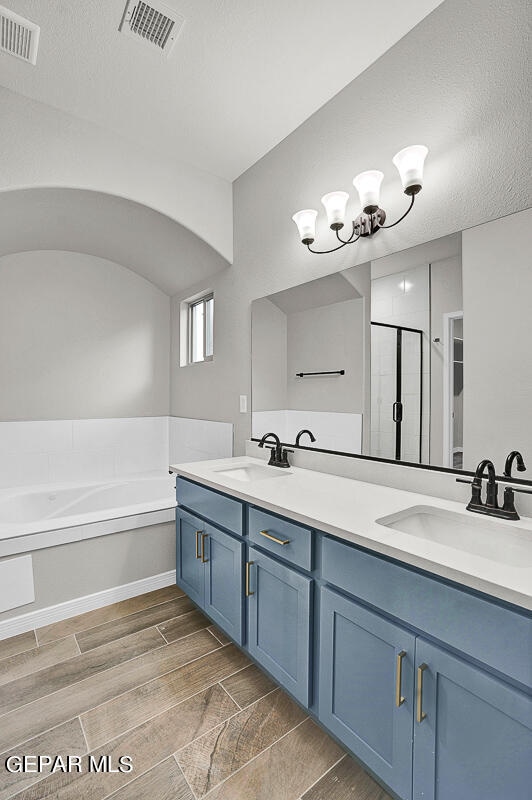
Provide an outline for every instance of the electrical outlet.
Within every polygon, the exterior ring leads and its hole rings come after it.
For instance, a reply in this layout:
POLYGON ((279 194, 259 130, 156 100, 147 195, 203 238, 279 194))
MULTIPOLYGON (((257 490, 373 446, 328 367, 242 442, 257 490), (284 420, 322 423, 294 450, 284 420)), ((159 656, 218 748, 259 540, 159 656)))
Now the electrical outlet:
POLYGON ((240 412, 243 413, 247 413, 247 395, 240 395, 240 412))

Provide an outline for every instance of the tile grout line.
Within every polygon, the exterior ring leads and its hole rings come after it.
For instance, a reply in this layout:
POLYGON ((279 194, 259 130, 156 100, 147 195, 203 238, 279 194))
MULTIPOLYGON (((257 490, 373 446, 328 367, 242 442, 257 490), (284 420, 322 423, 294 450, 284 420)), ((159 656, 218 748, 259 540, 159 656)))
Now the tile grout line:
POLYGON ((347 753, 344 752, 337 762, 336 762, 320 776, 311 784, 304 790, 301 796, 300 800, 303 800, 305 794, 313 788, 317 784, 339 764, 343 759, 347 757, 347 753))
MULTIPOLYGON (((35 637, 35 642, 31 646, 24 649, 20 651, 13 653, 10 655, 0 657, 0 665, 2 661, 12 657, 26 653, 34 649, 38 649, 39 646, 35 630, 32 629, 35 637)), ((10 638, 16 638, 16 635, 6 639, 0 640, 0 646, 4 642, 9 641, 10 638)), ((17 635, 22 635, 21 633, 17 635)), ((25 632, 28 633, 29 631, 25 632)))
MULTIPOLYGON (((139 724, 126 729, 112 738, 95 746, 100 747, 104 745, 108 745, 123 736, 134 731, 146 723, 152 721, 161 715, 192 699, 208 689, 212 688, 221 682, 214 682, 202 688, 188 697, 150 717, 139 724)), ((214 725, 203 733, 196 737, 174 753, 177 753, 221 725, 225 724, 228 720, 236 716, 240 713, 250 708, 261 700, 279 690, 280 686, 275 686, 275 688, 258 699, 242 710, 234 699, 226 692, 239 710, 236 711, 223 721, 214 725)), ((240 670, 220 680, 225 680, 243 670, 240 670)), ((96 748, 89 748, 89 752, 96 748)))
MULTIPOLYGON (((148 626, 145 628, 141 628, 137 631, 133 631, 132 633, 128 633, 123 636, 119 636, 114 638, 109 641, 88 649, 81 652, 90 652, 98 647, 103 646, 106 644, 110 644, 114 641, 118 641, 122 638, 124 638, 129 635, 133 635, 134 633, 138 633, 144 630, 155 628, 159 625, 165 624, 174 620, 180 619, 181 617, 185 616, 190 613, 191 613, 196 609, 191 609, 193 610, 184 613, 161 620, 158 622, 148 626)), ((81 631, 76 632, 76 636, 85 634, 100 627, 101 626, 94 626, 93 628, 81 631)), ((111 625, 117 622, 121 622, 123 618, 115 621, 111 621, 108 623, 103 623, 106 625, 111 625)), ((144 613, 142 612, 135 612, 138 613, 144 613)))
POLYGON ((0 689, 9 684, 21 679, 26 678, 37 673, 60 665, 65 663, 81 654, 76 640, 74 635, 71 634, 67 636, 50 643, 50 645, 46 644, 40 647, 33 647, 28 650, 17 653, 0 660, 0 689), (44 648, 55 645, 68 639, 73 639, 78 650, 78 653, 54 662, 20 674, 3 681, 6 671, 2 675, 3 664, 11 659, 17 659, 21 656, 25 656, 35 651, 35 655, 38 655, 38 650, 42 651, 44 648))
MULTIPOLYGON (((237 707, 242 712, 243 708, 223 685, 222 681, 219 681, 218 684, 220 687, 229 697, 235 704, 237 707)), ((225 678, 221 680, 226 680, 225 678)))
MULTIPOLYGON (((104 675, 107 671, 126 664, 138 658, 140 658, 158 650, 160 650, 174 643, 167 643, 163 636, 157 631, 162 639, 162 643, 150 649, 145 652, 119 663, 105 669, 99 672, 93 674, 67 685, 47 694, 41 696, 29 702, 15 708, 8 712, 5 712, 5 714, 0 714, 0 721, 8 714, 12 713, 21 709, 26 708, 32 704, 59 692, 72 687, 76 686, 76 684, 83 683, 83 681, 88 680, 96 675, 104 675)), ((31 674, 35 676, 40 672, 52 668, 50 667, 58 666, 61 664, 65 664, 69 661, 75 658, 79 658, 79 656, 73 656, 70 658, 62 661, 49 667, 45 667, 31 674)), ((205 629, 200 629, 200 631, 196 631, 189 634, 174 641, 181 641, 194 635, 205 629)), ((218 647, 217 647, 205 654, 206 655, 219 649, 223 647, 217 640, 214 640, 218 643, 218 647)), ((152 626, 137 632, 135 633, 142 633, 156 628, 156 626, 152 626)), ((86 655, 89 653, 92 653, 99 648, 93 648, 93 650, 79 653, 81 656, 86 655)), ((112 642, 101 645, 99 646, 104 647, 112 643, 112 642)), ((137 635, 134 633, 128 635, 132 636, 137 635)), ((191 662, 186 662, 181 666, 186 666, 184 665, 191 662)), ((21 679, 29 676, 21 676, 20 680, 21 679)), ((118 639, 114 641, 121 641, 118 639)), ((203 657, 202 655, 197 658, 203 657)), ((126 636, 121 638, 127 638, 126 636)), ((160 677, 159 675, 154 677, 160 677)), ((124 695, 124 692, 120 693, 124 695)), ((101 703, 97 705, 102 705, 101 703)))
POLYGON ((175 752, 172 756, 186 784, 187 785, 194 800, 198 800, 198 797, 192 788, 185 774, 184 773, 182 768, 178 761, 175 752))
MULTIPOLYGON (((126 729, 108 740, 106 740, 94 746, 101 747, 109 744, 122 736, 132 732, 136 729, 148 722, 152 721, 162 714, 166 713, 171 710, 176 708, 183 703, 188 701, 192 699, 202 693, 218 685, 219 681, 215 681, 209 684, 208 684, 192 694, 177 703, 171 705, 159 712, 150 717, 149 717, 138 724, 126 729)), ((235 715, 241 711, 237 711, 229 716, 224 722, 218 723, 211 728, 204 732, 208 733, 215 728, 222 724, 235 715)), ((191 741, 195 741, 205 734, 200 734, 202 735, 191 741)), ((191 743, 189 741, 184 747, 191 743)), ((117 697, 123 696, 124 692, 122 695, 118 695, 117 697)), ((117 698, 112 698, 111 702, 117 698)), ((226 680, 225 676, 222 680, 226 680)), ((104 703, 99 705, 106 705, 104 703)), ((215 650, 210 652, 216 652, 215 650)), ((187 663, 193 663, 192 661, 187 663)), ((164 674, 170 674, 169 672, 164 674)), ((87 711, 82 713, 88 713, 87 711)), ((94 707, 98 708, 99 706, 94 707)), ((239 705, 235 703, 235 705, 239 705)), ((232 698, 229 699, 233 700, 232 698)))
MULTIPOLYGON (((204 654, 184 663, 178 667, 173 669, 168 670, 165 672, 157 675, 144 682, 114 696, 108 700, 102 702, 80 713, 84 714, 84 715, 104 705, 109 702, 112 702, 117 699, 127 694, 132 691, 135 691, 145 686, 153 681, 166 676, 174 672, 176 672, 184 667, 189 665, 215 652, 223 648, 220 646, 204 654)), ((203 688, 209 688, 214 685, 215 685, 216 681, 212 683, 203 688)), ((134 727, 126 730, 133 730, 136 726, 132 726, 134 727)), ((199 692, 195 692, 193 696, 199 692)), ((155 649, 161 649, 160 647, 155 649)), ((152 719, 153 717, 147 718, 152 719)), ((152 650, 148 652, 153 652, 152 650)), ((123 663, 128 663, 127 661, 123 663)), ((157 714, 153 716, 158 716, 157 714)), ((117 738, 116 736, 112 738, 117 738)), ((225 680, 225 678, 222 679, 225 680)), ((0 719, 1 722, 1 716, 0 719)))
MULTIPOLYGON (((157 629, 159 633, 163 638, 166 643, 166 644, 170 644, 169 640, 168 640, 160 629, 159 626, 156 626, 157 629)), ((183 638, 185 638, 184 636, 183 638)))
MULTIPOLYGON (((184 593, 172 598, 155 603, 137 611, 116 618, 99 624, 73 631, 75 634, 87 632, 103 625, 121 621, 135 615, 172 601, 175 600, 181 599, 188 596, 184 593)), ((75 615, 74 617, 68 617, 64 620, 60 620, 55 623, 50 623, 50 625, 58 625, 63 622, 67 622, 69 620, 75 619, 75 615)), ((43 630, 50 626, 42 626, 39 628, 33 629, 37 640, 38 640, 38 631, 43 630)), ((98 611, 103 608, 107 608, 115 604, 110 604, 84 613, 93 613, 93 611, 98 611)), ((59 639, 64 638, 64 636, 60 636, 44 643, 47 644, 59 639)), ((128 598, 119 602, 127 602, 135 597, 140 597, 143 595, 137 595, 132 598, 128 598)))
POLYGON ((81 715, 75 718, 78 719, 81 729, 85 743, 87 755, 90 751, 87 738, 81 717, 81 715))
POLYGON ((208 632, 223 646, 226 646, 224 645, 228 643, 226 642, 225 644, 217 637, 215 633, 207 628, 208 632))
MULTIPOLYGON (((229 721, 233 719, 243 712, 244 712, 251 708, 266 697, 281 689, 277 686, 276 688, 260 698, 259 698, 248 706, 243 709, 239 707, 239 710, 235 712, 228 717, 223 721, 213 726, 183 746, 173 753, 173 755, 179 763, 178 758, 178 754, 188 747, 198 742, 202 738, 210 734, 219 727, 226 725, 229 721)), ((232 698, 230 699, 238 706, 237 702, 232 698)), ((200 694, 200 692, 196 694, 200 694)), ((289 733, 290 731, 286 732, 289 733)), ((275 742, 271 743, 274 744, 275 742)), ((161 712, 164 713, 166 712, 161 712)), ((298 726, 293 726, 296 727, 298 726)), ((130 729, 133 730, 135 729, 130 729)), ((289 729, 292 730, 294 729, 289 729)), ((263 748, 266 749, 268 748, 263 748)))
MULTIPOLYGON (((7 752, 15 747, 19 747, 19 746, 24 744, 39 736, 43 735, 56 728, 59 727, 69 721, 76 718, 76 714, 66 720, 64 720, 56 725, 38 732, 34 734, 28 738, 15 743, 2 752, 7 752)), ((14 713, 19 711, 19 709, 26 708, 37 702, 42 699, 50 697, 55 694, 63 690, 59 689, 54 692, 37 699, 25 705, 6 713, 0 717, 0 721, 9 714, 14 713)), ((122 696, 128 692, 140 688, 136 686, 131 689, 121 693, 113 697, 108 700, 88 708, 84 711, 80 712, 80 715, 88 713, 93 710, 105 704, 106 702, 110 702, 118 697, 122 696)), ((122 664, 126 664, 149 653, 162 649, 162 646, 160 646, 151 650, 146 653, 142 654, 119 664, 114 666, 122 666, 122 664)), ((222 649, 221 645, 220 647, 214 649, 205 654, 183 664, 183 667, 198 660, 206 655, 210 655, 210 654, 222 649)), ((72 684, 68 686, 62 688, 67 689, 71 688, 77 684, 72 684)), ((175 670, 170 670, 169 672, 163 673, 164 676, 175 670)), ((153 680, 157 678, 162 676, 157 675, 156 677, 149 680, 153 680)), ((108 670, 105 670, 100 673, 95 674, 100 675, 108 670)), ((89 676, 88 678, 82 680, 88 680, 94 676, 89 676)), ((140 685, 142 686, 151 681, 148 681, 140 685)), ((113 669, 116 667, 111 667, 108 669, 113 669)), ((84 681, 79 681, 76 683, 81 683, 84 681)), ((127 730, 133 730, 133 728, 127 730)), ((118 738, 117 736, 112 738, 118 738)), ((180 669, 180 667, 176 669, 180 669)))
MULTIPOLYGON (((59 692, 73 687, 97 675, 102 675, 109 670, 127 663, 157 650, 165 646, 164 642, 156 647, 150 649, 145 652, 119 663, 74 682, 66 685, 47 694, 38 697, 11 710, 0 715, 0 721, 9 714, 13 713, 28 707, 34 703, 49 697, 59 692)), ((86 653, 81 652, 79 656, 73 656, 70 658, 49 667, 45 667, 42 669, 30 674, 36 676, 41 672, 50 669, 55 666, 66 664, 70 661, 81 656, 86 655, 86 653)), ((20 680, 29 676, 21 676, 20 680)), ((109 643, 100 646, 105 647, 109 643)), ((93 652, 99 648, 94 648, 93 652)), ((138 633, 144 632, 140 630, 138 633)), ((145 629, 146 631, 151 629, 145 629)))
POLYGON ((307 715, 303 720, 288 731, 257 754, 247 762, 236 770, 215 786, 210 789, 202 798, 208 798, 210 794, 242 770, 273 747, 279 742, 310 719, 307 715))

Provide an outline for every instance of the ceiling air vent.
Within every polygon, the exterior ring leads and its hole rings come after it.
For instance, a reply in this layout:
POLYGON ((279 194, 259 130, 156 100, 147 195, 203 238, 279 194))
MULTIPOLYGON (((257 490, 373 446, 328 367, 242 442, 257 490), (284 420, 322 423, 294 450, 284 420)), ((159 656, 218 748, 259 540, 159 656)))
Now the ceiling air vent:
POLYGON ((153 45, 163 52, 168 55, 184 24, 184 18, 174 10, 157 0, 152 0, 148 3, 141 0, 130 0, 127 4, 119 30, 130 37, 139 38, 153 45))
POLYGON ((1 5, 0 6, 0 50, 10 54, 34 65, 36 64, 37 54, 40 32, 39 26, 23 18, 1 5))

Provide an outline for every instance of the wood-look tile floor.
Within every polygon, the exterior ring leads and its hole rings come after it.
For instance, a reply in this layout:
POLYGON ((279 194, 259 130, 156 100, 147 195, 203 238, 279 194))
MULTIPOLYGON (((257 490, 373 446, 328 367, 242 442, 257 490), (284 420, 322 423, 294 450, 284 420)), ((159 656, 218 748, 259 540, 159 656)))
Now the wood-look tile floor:
POLYGON ((230 800, 391 800, 386 792, 204 616, 177 587, 167 587, 0 642, 0 800, 16 797, 22 800, 105 800, 230 800), (80 772, 11 773, 5 766, 9 756, 79 756, 80 772), (121 756, 131 756, 133 772, 96 772, 88 769, 104 755, 114 770, 121 756))

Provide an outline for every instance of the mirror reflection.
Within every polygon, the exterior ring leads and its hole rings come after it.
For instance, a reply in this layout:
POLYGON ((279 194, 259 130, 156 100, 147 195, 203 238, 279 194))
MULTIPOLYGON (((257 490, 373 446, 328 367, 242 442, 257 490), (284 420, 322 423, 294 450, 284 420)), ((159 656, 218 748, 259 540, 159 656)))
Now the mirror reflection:
POLYGON ((252 307, 252 437, 258 438, 274 430, 285 443, 413 463, 471 470, 483 456, 498 457, 500 473, 507 453, 516 447, 526 456, 532 437, 528 414, 532 394, 532 367, 525 343, 512 336, 512 315, 523 303, 523 292, 531 296, 532 274, 526 263, 529 212, 524 212, 467 231, 465 277, 463 248, 464 236, 461 232, 326 276, 255 301, 252 307), (516 236, 505 251, 492 226, 515 227, 516 236), (511 276, 497 258, 496 250, 502 247, 511 276), (502 385, 494 392, 499 368, 502 385), (514 362, 519 370, 507 368, 514 362))

